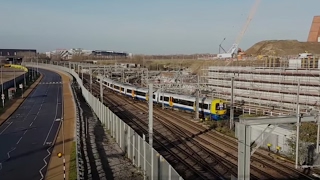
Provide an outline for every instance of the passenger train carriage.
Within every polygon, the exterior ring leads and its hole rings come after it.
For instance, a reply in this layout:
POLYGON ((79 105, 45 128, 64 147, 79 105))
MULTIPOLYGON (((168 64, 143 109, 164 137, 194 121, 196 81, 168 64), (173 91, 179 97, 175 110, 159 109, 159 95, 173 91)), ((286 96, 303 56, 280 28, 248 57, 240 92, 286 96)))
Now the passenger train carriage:
MULTIPOLYGON (((170 108, 193 112, 196 110, 196 96, 181 95, 172 93, 161 92, 159 88, 153 94, 153 102, 156 104, 162 104, 166 107, 170 107, 170 108)), ((226 102, 220 99, 215 99, 204 97, 199 99, 199 112, 202 117, 209 118, 213 120, 222 120, 227 118, 226 115, 227 109, 226 102)), ((139 100, 148 101, 149 97, 148 88, 138 87, 131 84, 127 84, 121 83, 104 77, 103 81, 103 85, 108 88, 114 91, 135 99, 139 100)), ((100 80, 98 77, 97 81, 100 82, 100 80)))

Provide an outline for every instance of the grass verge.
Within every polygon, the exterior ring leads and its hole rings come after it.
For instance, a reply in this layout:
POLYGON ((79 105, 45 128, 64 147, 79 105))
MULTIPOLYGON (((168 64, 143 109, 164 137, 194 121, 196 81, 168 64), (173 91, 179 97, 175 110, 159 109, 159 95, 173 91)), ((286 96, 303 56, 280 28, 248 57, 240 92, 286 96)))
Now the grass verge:
POLYGON ((69 180, 76 180, 77 178, 77 167, 76 162, 77 164, 76 159, 76 142, 73 142, 72 145, 71 150, 70 163, 69 176, 69 180))
POLYGON ((226 135, 231 137, 235 137, 235 132, 231 130, 230 130, 228 125, 229 125, 227 121, 206 121, 203 123, 210 127, 209 128, 226 135))

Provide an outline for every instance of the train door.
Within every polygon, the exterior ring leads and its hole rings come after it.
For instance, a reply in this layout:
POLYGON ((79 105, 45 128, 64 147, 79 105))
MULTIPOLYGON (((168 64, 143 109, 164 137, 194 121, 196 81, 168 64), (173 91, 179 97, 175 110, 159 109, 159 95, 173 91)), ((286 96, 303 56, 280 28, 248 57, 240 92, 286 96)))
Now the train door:
POLYGON ((172 107, 173 107, 173 97, 169 97, 169 106, 172 107))
POLYGON ((131 94, 134 99, 135 97, 135 92, 136 91, 132 90, 131 94))

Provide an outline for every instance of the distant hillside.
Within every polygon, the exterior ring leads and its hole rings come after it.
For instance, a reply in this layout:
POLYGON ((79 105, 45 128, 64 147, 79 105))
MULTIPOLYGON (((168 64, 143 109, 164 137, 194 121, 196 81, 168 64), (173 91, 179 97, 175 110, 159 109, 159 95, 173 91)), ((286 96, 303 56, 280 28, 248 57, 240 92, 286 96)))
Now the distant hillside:
POLYGON ((307 51, 314 54, 320 54, 320 43, 314 42, 300 42, 296 40, 265 40, 267 41, 262 41, 255 44, 250 48, 246 51, 245 51, 247 55, 273 55, 282 56, 293 55, 297 55, 306 51, 307 51))

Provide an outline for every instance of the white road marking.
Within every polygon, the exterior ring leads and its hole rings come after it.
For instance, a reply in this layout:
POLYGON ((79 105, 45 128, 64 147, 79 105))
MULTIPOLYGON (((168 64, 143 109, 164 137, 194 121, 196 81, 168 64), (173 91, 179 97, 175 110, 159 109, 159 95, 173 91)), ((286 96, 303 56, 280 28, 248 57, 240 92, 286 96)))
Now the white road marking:
POLYGON ((22 135, 19 140, 18 140, 16 144, 20 144, 19 143, 23 137, 22 135))
POLYGON ((50 134, 54 124, 57 118, 58 106, 59 102, 58 104, 59 98, 60 87, 59 86, 57 93, 57 100, 56 107, 56 111, 54 119, 50 128, 43 144, 44 145, 45 145, 48 138, 50 134))
POLYGON ((28 130, 25 130, 25 131, 18 141, 17 141, 16 145, 18 145, 23 137, 26 133, 28 130))
POLYGON ((2 163, 0 163, 0 172, 2 169, 2 163))
POLYGON ((31 127, 33 123, 33 121, 32 121, 29 126, 31 127))
POLYGON ((45 164, 39 171, 40 175, 41 175, 41 179, 39 180, 42 180, 44 177, 43 173, 42 175, 42 171, 47 165, 46 159, 51 155, 51 154, 49 150, 52 146, 51 146, 47 149, 48 155, 44 158, 43 159, 43 160, 45 164))
POLYGON ((7 124, 7 127, 3 130, 1 131, 0 136, 10 125, 14 122, 10 122, 8 126, 7 124))
POLYGON ((8 151, 7 155, 9 160, 10 158, 10 153, 16 149, 16 147, 15 147, 9 151, 8 151))
MULTIPOLYGON (((45 164, 39 171, 41 176, 41 179, 39 180, 43 180, 44 178, 44 174, 43 176, 42 171, 47 165, 46 159, 51 155, 51 154, 49 150, 51 148, 54 146, 54 143, 51 143, 50 147, 47 150, 48 154, 43 160, 45 164)), ((59 92, 61 87, 59 87, 57 93, 57 98, 56 113, 54 120, 47 136, 44 142, 45 145, 46 142, 48 137, 54 123, 56 119, 58 106, 59 102, 58 104, 59 97, 58 99, 59 95, 59 92)), ((60 128, 61 124, 61 123, 59 123, 58 131, 60 128)), ((62 108, 62 116, 63 114, 63 106, 62 108)), ((56 135, 57 137, 58 133, 57 131, 56 135)))
MULTIPOLYGON (((11 153, 17 148, 15 147, 13 148, 9 151, 8 150, 7 154, 9 160, 11 158, 10 153, 11 153)), ((23 120, 23 122, 26 118, 30 113, 34 106, 34 103, 28 112, 26 116, 24 116, 23 120)), ((18 141, 17 142, 16 144, 19 144, 21 140, 28 130, 25 130, 25 131, 18 141)), ((0 134, 1 134, 14 122, 10 122, 9 124, 0 134)), ((31 97, 32 97, 36 92, 38 89, 38 88, 33 92, 31 92, 33 93, 28 96, 31 97)), ((26 100, 25 100, 20 107, 24 107, 23 105, 28 101, 26 100)), ((2 167, 2 163, 0 163, 1 168, 0 169, 1 171, 2 167)), ((39 108, 38 113, 40 110, 39 108)), ((34 121, 36 118, 35 116, 34 121)))

